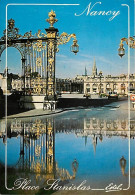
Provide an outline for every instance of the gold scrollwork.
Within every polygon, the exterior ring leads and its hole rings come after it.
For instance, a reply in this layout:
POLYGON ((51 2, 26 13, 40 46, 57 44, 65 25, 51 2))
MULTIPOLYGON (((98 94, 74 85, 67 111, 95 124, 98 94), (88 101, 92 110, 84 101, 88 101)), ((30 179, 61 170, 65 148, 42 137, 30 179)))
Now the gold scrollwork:
POLYGON ((42 80, 39 74, 38 77, 35 79, 33 84, 34 88, 33 89, 34 93, 40 95, 42 92, 43 94, 43 91, 46 87, 46 82, 43 81, 43 78, 42 80))
POLYGON ((39 52, 41 52, 41 51, 43 48, 42 40, 37 40, 37 42, 33 44, 33 49, 39 52))
POLYGON ((41 67, 42 65, 42 61, 41 57, 38 57, 36 60, 36 65, 37 67, 41 67))
POLYGON ((50 49, 52 49, 54 45, 52 41, 50 41, 49 45, 50 49))
POLYGON ((73 38, 76 39, 76 35, 74 34, 70 34, 70 35, 64 32, 58 37, 57 36, 58 40, 58 43, 57 44, 59 45, 68 43, 72 37, 73 38))
POLYGON ((51 32, 47 33, 47 38, 55 38, 56 36, 56 32, 51 32))
POLYGON ((35 36, 32 35, 32 31, 28 32, 26 32, 23 37, 24 38, 30 38, 35 36))
POLYGON ((34 35, 39 38, 46 37, 48 36, 44 33, 41 33, 41 32, 40 28, 37 33, 34 35))
POLYGON ((8 27, 9 29, 13 29, 14 27, 15 21, 11 18, 12 19, 8 20, 8 27))
MULTIPOLYGON (((23 37, 23 36, 19 34, 19 29, 17 28, 15 28, 15 21, 11 18, 12 19, 8 20, 8 24, 7 29, 6 28, 3 32, 3 37, 2 35, 1 40, 5 40, 7 36, 8 41, 9 40, 10 41, 14 39, 18 39, 23 37)), ((10 42, 9 45, 10 46, 13 44, 10 42)), ((13 45, 15 45, 14 43, 13 45)))
POLYGON ((35 149, 35 154, 38 158, 40 156, 41 150, 41 146, 37 145, 35 149))
POLYGON ((53 60, 55 59, 51 58, 48 60, 51 65, 53 65, 51 64, 55 61, 53 60))
POLYGON ((121 43, 122 45, 124 41, 125 41, 127 45, 131 48, 135 49, 135 39, 132 37, 128 37, 130 38, 123 38, 121 39, 121 43))

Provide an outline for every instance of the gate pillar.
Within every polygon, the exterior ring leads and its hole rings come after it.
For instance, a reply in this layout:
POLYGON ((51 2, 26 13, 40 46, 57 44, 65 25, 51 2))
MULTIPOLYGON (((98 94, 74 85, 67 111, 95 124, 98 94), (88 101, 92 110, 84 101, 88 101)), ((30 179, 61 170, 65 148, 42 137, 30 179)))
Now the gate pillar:
POLYGON ((57 47, 57 41, 58 33, 58 29, 53 27, 53 25, 56 21, 57 23, 57 19, 55 19, 56 15, 52 10, 49 14, 49 19, 48 19, 45 21, 49 22, 50 26, 48 29, 45 29, 47 34, 47 69, 46 86, 46 94, 45 98, 44 107, 45 108, 53 110, 55 110, 56 104, 56 90, 55 73, 55 59, 57 47))

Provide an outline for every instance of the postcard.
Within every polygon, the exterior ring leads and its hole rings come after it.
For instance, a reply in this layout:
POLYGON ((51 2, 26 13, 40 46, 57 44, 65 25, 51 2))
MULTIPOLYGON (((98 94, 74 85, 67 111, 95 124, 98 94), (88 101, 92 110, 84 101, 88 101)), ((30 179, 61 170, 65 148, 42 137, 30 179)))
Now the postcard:
POLYGON ((38 1, 34 0, 11 0, 8 1, 0 0, 0 36, 0 194, 30 194, 34 195, 47 194, 61 195, 84 194, 135 194, 135 156, 134 152, 135 144, 135 36, 135 0, 86 0, 50 1, 42 0, 38 1))

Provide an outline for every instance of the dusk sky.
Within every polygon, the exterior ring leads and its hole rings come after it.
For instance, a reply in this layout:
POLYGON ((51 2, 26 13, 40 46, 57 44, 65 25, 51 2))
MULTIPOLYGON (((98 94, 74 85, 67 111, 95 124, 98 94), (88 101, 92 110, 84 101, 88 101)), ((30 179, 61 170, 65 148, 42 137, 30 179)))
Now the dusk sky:
MULTIPOLYGON (((44 33, 45 31, 44 29, 49 27, 49 24, 44 20, 48 18, 48 14, 52 9, 55 11, 58 22, 54 24, 54 27, 58 28, 60 34, 63 32, 67 32, 69 34, 75 33, 77 37, 79 46, 79 52, 76 56, 75 54, 70 52, 70 47, 72 44, 72 39, 68 44, 59 46, 59 52, 56 57, 56 77, 66 78, 67 77, 73 77, 84 74, 85 66, 87 69, 87 73, 91 75, 94 58, 95 57, 98 73, 101 69, 104 75, 112 74, 113 75, 118 75, 122 73, 127 73, 128 69, 128 49, 125 44, 126 54, 121 60, 118 54, 118 50, 120 39, 124 37, 128 37, 128 11, 127 7, 124 7, 120 4, 127 4, 130 6, 131 24, 130 35, 133 36, 134 34, 134 0, 98 0, 100 1, 92 0, 60 0, 51 1, 39 0, 41 1, 23 0, 10 1, 0 0, 0 36, 2 36, 5 28, 5 23, 6 19, 5 17, 6 3, 15 3, 19 4, 22 3, 27 4, 25 5, 9 5, 7 11, 8 9, 8 19, 13 18, 15 21, 15 26, 20 29, 19 33, 23 35, 26 31, 27 32, 31 30, 34 35, 40 28, 44 33), (93 11, 104 11, 109 13, 110 15, 103 15, 105 16, 98 15, 94 16, 89 14, 93 11), (27 5, 28 3, 51 4, 55 3, 56 4, 80 4, 78 5, 27 5), (87 16, 88 10, 88 6, 90 4, 90 12, 87 16), (112 12, 116 14, 114 15, 111 14, 112 12)), ((21 56, 19 52, 14 48, 8 48, 8 66, 11 71, 8 72, 21 73, 21 56)), ((134 54, 135 50, 131 49, 131 73, 135 73, 134 54)), ((5 50, 1 57, 0 68, 0 72, 3 72, 5 65, 5 50)))

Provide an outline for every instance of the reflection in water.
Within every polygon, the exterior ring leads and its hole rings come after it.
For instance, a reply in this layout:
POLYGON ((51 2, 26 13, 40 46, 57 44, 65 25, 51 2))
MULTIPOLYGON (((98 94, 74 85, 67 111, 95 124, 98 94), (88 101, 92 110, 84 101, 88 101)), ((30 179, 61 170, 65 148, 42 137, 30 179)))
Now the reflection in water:
POLYGON ((125 174, 126 163, 126 159, 122 156, 121 160, 120 158, 120 163, 121 171, 123 175, 123 176, 127 176, 127 174, 125 174))
MULTIPOLYGON (((122 158, 120 160, 120 165, 121 171, 123 176, 128 176, 128 172, 127 174, 125 171, 127 164, 127 163, 126 159, 122 156, 122 158)), ((135 166, 133 167, 131 167, 130 172, 130 177, 135 177, 135 166)))
MULTIPOLYGON (((69 167, 69 163, 67 166, 66 161, 63 164, 58 162, 61 157, 65 155, 65 153, 58 154, 60 157, 56 160, 56 152, 55 141, 57 135, 74 135, 76 139, 84 138, 84 146, 89 148, 89 138, 91 138, 91 143, 93 146, 93 150, 94 154, 93 159, 90 157, 89 164, 86 169, 86 173, 89 175, 91 174, 96 174, 96 171, 92 173, 93 166, 91 169, 89 168, 92 164, 94 158, 100 160, 96 156, 98 144, 103 147, 104 146, 100 144, 106 142, 106 138, 114 137, 127 138, 134 138, 135 134, 135 121, 131 121, 131 131, 129 132, 127 119, 121 119, 111 120, 109 117, 108 119, 89 117, 72 117, 54 117, 44 118, 42 117, 30 119, 15 119, 8 121, 7 128, 7 138, 19 138, 20 144, 20 150, 19 159, 17 163, 12 166, 17 170, 18 170, 19 174, 23 173, 26 175, 22 177, 29 177, 41 186, 44 186, 46 180, 50 179, 59 178, 63 181, 68 181, 76 178, 83 177, 80 169, 85 169, 85 161, 88 157, 87 155, 83 161, 83 165, 80 159, 84 159, 76 155, 72 155, 72 151, 70 150, 71 157, 69 158, 73 160, 70 161, 71 170, 69 167), (89 174, 88 169, 92 170, 89 174), (80 170, 80 172, 77 171, 80 170)), ((116 162, 121 170, 123 176, 128 176, 128 171, 126 170, 126 166, 128 170, 128 164, 125 157, 120 154, 118 162, 116 162)), ((2 120, 0 123, 0 138, 3 138, 3 142, 6 143, 5 136, 5 124, 2 120)), ((104 166, 104 171, 105 173, 107 168, 109 163, 113 162, 113 160, 109 161, 104 158, 102 163, 107 163, 96 165, 102 170, 104 166)), ((78 149, 76 149, 81 156, 84 151, 81 147, 78 149), (83 152, 79 153, 82 149, 83 152)), ((65 139, 66 141, 66 136, 60 140, 63 144, 65 139)), ((98 150, 98 156, 101 156, 101 152, 100 154, 98 150)), ((109 148, 110 155, 111 157, 111 149, 109 148)), ((111 170, 108 168, 109 175, 111 170)), ((75 152, 75 149, 72 150, 75 152)), ((63 145, 59 147, 63 147, 63 145)), ((63 148, 61 148, 62 152, 63 148)), ((128 141, 127 144, 128 147, 128 141)))
POLYGON ((62 181, 67 180, 74 179, 76 176, 77 169, 78 167, 78 163, 76 159, 72 162, 72 170, 73 174, 71 175, 68 170, 59 167, 58 163, 56 163, 55 158, 55 139, 54 122, 53 118, 47 118, 44 123, 39 119, 36 119, 35 122, 31 123, 27 122, 23 122, 20 120, 16 120, 11 123, 11 128, 8 132, 8 136, 19 136, 20 134, 20 157, 15 167, 20 171, 25 171, 25 173, 30 172, 31 174, 33 173, 37 175, 35 177, 38 184, 47 180, 50 179, 58 178, 62 180, 62 181))
MULTIPOLYGON (((82 136, 97 135, 100 133, 103 135, 113 136, 112 135, 128 136, 128 129, 129 131, 128 125, 128 121, 127 119, 123 120, 118 119, 116 120, 108 120, 96 118, 85 118, 79 121, 75 118, 64 118, 60 120, 56 120, 55 127, 54 131, 57 133, 74 133, 78 136, 82 136)), ((47 120, 39 118, 38 119, 27 121, 19 119, 15 119, 8 123, 8 134, 7 132, 8 137, 16 136, 22 133, 24 129, 25 134, 29 135, 33 137, 39 138, 40 135, 46 133, 46 125, 50 124, 50 122, 47 122, 47 120)), ((5 124, 4 120, 0 120, 0 138, 4 137, 6 135, 5 130, 5 124)), ((135 123, 134 119, 133 122, 131 119, 130 124, 130 131, 131 137, 135 136, 135 123)), ((54 128, 54 125, 52 120, 51 125, 52 123, 52 128, 54 128)), ((51 120, 50 118, 49 121, 51 120)))

